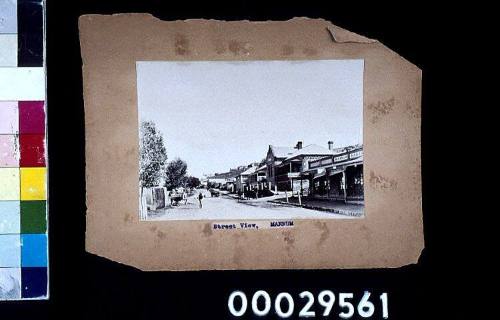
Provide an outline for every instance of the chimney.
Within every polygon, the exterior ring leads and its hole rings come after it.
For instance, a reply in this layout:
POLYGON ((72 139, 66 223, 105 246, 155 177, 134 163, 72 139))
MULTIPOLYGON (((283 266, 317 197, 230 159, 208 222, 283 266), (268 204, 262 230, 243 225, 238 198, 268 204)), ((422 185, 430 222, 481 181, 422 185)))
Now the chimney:
POLYGON ((328 148, 330 151, 333 150, 333 141, 328 141, 328 148))
POLYGON ((298 141, 295 148, 299 150, 302 149, 302 141, 298 141))

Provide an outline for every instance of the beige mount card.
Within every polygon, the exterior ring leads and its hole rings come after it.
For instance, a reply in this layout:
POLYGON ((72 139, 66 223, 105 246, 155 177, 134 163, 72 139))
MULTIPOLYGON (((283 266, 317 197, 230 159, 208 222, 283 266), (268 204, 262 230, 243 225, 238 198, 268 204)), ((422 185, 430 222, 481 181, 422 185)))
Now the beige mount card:
MULTIPOLYGON (((83 63, 86 145, 86 251, 143 270, 287 269, 374 268, 398 267, 417 262, 424 247, 421 196, 421 70, 379 42, 356 34, 319 19, 296 18, 289 21, 250 22, 246 21, 229 22, 209 20, 164 21, 147 14, 119 14, 115 15, 83 15, 79 20, 81 48, 83 63), (290 225, 266 228, 266 219, 258 220, 259 229, 215 228, 225 221, 208 219, 142 221, 139 214, 140 201, 139 194, 139 122, 137 80, 138 61, 290 61, 337 60, 362 60, 362 129, 364 169, 360 176, 364 182, 364 216, 360 218, 330 219, 325 218, 285 219, 290 225)), ((253 221, 249 219, 233 219, 228 225, 253 221)), ((208 206, 212 200, 209 195, 204 201, 208 206)), ((187 120, 179 128, 191 126, 187 120)))

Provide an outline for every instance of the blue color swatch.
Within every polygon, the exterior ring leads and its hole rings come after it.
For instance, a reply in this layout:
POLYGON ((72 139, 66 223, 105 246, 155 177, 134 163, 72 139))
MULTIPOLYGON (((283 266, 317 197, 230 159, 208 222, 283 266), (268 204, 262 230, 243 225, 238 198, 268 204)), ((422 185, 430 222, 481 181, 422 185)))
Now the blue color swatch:
POLYGON ((21 267, 47 267, 47 236, 44 234, 21 234, 21 253, 21 267))

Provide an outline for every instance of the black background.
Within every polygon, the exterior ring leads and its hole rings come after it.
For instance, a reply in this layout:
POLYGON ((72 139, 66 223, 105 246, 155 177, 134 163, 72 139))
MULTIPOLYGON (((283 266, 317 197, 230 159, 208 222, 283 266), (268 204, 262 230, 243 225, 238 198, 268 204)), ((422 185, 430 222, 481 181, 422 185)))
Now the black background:
MULTIPOLYGON (((431 5, 401 3, 390 6, 378 3, 344 6, 334 3, 307 1, 297 4, 282 2, 233 1, 224 3, 182 1, 174 6, 168 1, 113 1, 109 0, 65 1, 48 0, 46 16, 47 46, 50 206, 50 301, 0 303, 0 319, 54 319, 58 316, 73 319, 207 319, 230 319, 227 309, 227 297, 234 289, 242 290, 249 296, 258 289, 265 289, 273 295, 281 291, 288 291, 295 296, 304 289, 316 293, 323 289, 331 289, 335 292, 353 292, 358 295, 367 289, 378 295, 388 291, 390 319, 458 319, 469 307, 461 301, 466 283, 467 265, 463 258, 466 248, 460 228, 461 217, 452 203, 441 200, 449 197, 448 180, 452 168, 435 159, 442 158, 443 147, 452 148, 455 141, 442 125, 454 121, 454 113, 450 113, 451 108, 457 111, 459 101, 451 99, 457 89, 451 87, 454 51, 460 50, 452 39, 465 35, 450 20, 455 14, 451 8, 442 9, 431 5), (84 125, 80 53, 77 20, 79 15, 89 13, 114 13, 119 12, 149 12, 162 19, 205 18, 227 20, 286 20, 295 16, 321 17, 349 30, 378 40, 423 70, 423 92, 422 157, 425 248, 418 264, 397 269, 357 270, 170 272, 145 273, 87 253, 84 248, 85 226, 85 194, 84 125), (459 219, 449 219, 451 214, 459 219)), ((377 310, 375 319, 381 318, 377 310)))

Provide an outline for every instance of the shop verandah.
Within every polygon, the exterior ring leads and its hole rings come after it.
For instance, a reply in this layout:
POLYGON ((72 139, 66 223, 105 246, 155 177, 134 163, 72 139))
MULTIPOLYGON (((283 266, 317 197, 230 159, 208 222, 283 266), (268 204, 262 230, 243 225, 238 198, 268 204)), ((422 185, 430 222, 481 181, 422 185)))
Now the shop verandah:
POLYGON ((309 188, 307 179, 302 179, 301 176, 301 161, 295 160, 280 166, 276 167, 276 183, 278 191, 293 191, 297 192, 309 188), (307 185, 303 185, 306 183, 307 185))
POLYGON ((309 196, 316 199, 320 199, 340 201, 347 203, 360 204, 364 204, 364 191, 363 187, 364 183, 363 178, 363 164, 358 162, 358 163, 349 164, 340 168, 338 167, 325 168, 318 173, 314 171, 304 174, 308 177, 310 187, 309 192, 309 196))
POLYGON ((363 164, 361 160, 354 163, 350 163, 343 166, 331 166, 324 168, 309 170, 302 172, 294 172, 283 175, 279 185, 283 191, 286 190, 283 197, 273 200, 273 202, 289 205, 293 205, 315 210, 326 211, 338 214, 355 217, 359 217, 363 216, 364 209, 363 172, 363 164))
POLYGON ((333 159, 331 158, 312 161, 310 165, 311 169, 301 172, 301 167, 299 163, 292 162, 285 167, 278 168, 277 173, 276 180, 279 191, 291 191, 292 196, 298 196, 299 194, 303 197, 335 201, 341 201, 345 203, 358 204, 364 204, 364 199, 363 160, 362 157, 354 160, 346 161, 341 164, 333 165, 333 159))

